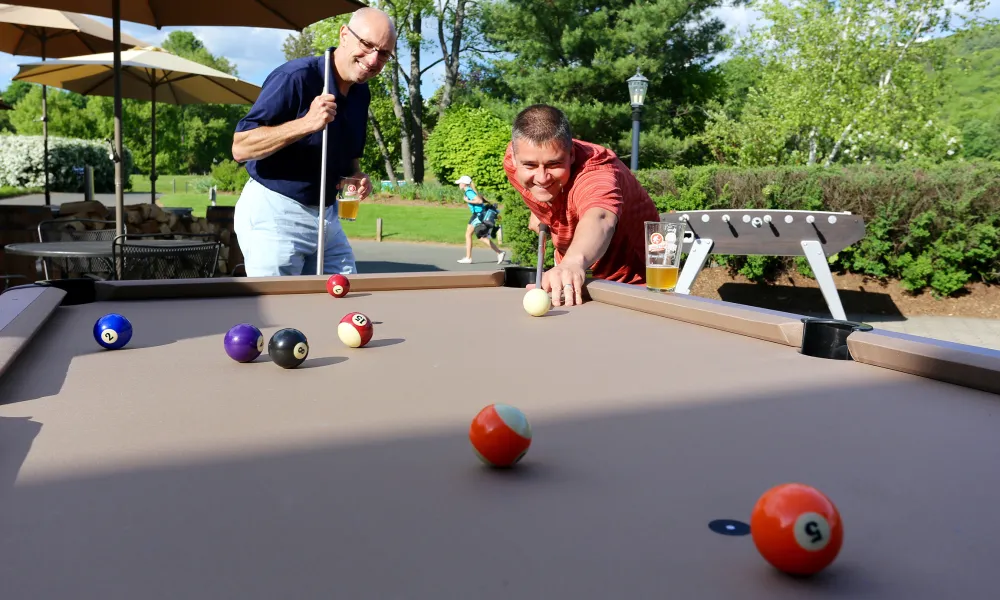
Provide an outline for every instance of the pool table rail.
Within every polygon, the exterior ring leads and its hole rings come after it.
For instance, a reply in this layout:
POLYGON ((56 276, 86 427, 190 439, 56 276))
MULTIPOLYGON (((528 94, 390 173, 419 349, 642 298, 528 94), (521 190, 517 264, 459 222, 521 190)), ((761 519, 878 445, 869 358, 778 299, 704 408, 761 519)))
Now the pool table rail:
MULTIPOLYGON (((326 293, 326 276, 301 276, 273 278, 226 277, 206 279, 134 281, 63 280, 13 287, 0 295, 0 378, 14 364, 18 355, 59 306, 102 301, 129 301, 292 294, 326 293)), ((754 338, 797 349, 802 346, 803 315, 680 294, 650 292, 643 287, 599 280, 588 280, 584 294, 586 300, 754 338)), ((850 359, 859 363, 989 392, 1000 395, 1000 351, 876 329, 868 332, 856 331, 847 338, 850 359)), ((491 271, 360 274, 351 277, 351 294, 400 290, 419 290, 502 287, 524 287, 516 268, 491 271)))

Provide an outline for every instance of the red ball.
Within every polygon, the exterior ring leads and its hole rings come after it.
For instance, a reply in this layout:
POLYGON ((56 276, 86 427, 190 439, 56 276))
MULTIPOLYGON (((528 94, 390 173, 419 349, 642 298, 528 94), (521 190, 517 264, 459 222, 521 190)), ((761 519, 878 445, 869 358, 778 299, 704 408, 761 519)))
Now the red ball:
POLYGON ((837 508, 829 498, 815 488, 799 483, 788 483, 774 487, 764 493, 753 508, 750 525, 751 535, 758 552, 773 566, 779 570, 794 575, 812 575, 824 569, 834 561, 840 551, 843 539, 843 524, 837 508))
POLYGON ((338 335, 344 344, 353 348, 363 347, 370 341, 373 335, 373 326, 370 319, 365 315, 359 312, 351 312, 344 316, 341 320, 338 326, 338 335))
POLYGON ((515 407, 503 404, 491 404, 480 411, 472 422, 469 433, 469 438, 478 457, 486 464, 497 467, 510 467, 520 461, 526 453, 531 443, 532 437, 531 427, 523 413, 515 407))
POLYGON ((341 298, 350 292, 350 283, 347 277, 341 274, 333 274, 328 280, 326 286, 328 293, 337 298, 341 298))

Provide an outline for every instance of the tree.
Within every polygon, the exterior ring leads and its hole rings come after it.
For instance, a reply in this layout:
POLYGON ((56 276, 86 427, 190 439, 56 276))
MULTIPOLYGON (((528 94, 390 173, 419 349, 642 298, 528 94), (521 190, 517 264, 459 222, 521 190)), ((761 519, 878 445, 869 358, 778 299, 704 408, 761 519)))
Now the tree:
POLYGON ((307 57, 315 55, 315 35, 311 29, 307 27, 301 34, 292 34, 288 35, 283 43, 282 49, 285 59, 289 61, 294 59, 307 57))
POLYGON ((983 0, 841 0, 835 3, 824 0, 801 0, 790 5, 778 0, 758 0, 753 6, 763 14, 763 25, 753 30, 738 54, 762 64, 760 80, 751 86, 739 115, 715 110, 704 137, 720 160, 746 165, 792 163, 811 164, 925 157, 940 158, 955 155, 959 147, 957 130, 944 126, 939 118, 948 87, 947 51, 927 38, 951 32, 957 9, 973 15, 983 7, 983 0))
POLYGON ((708 12, 722 5, 722 0, 652 0, 644 2, 629 0, 549 0, 542 11, 534 0, 494 0, 483 7, 480 25, 486 40, 507 56, 490 60, 482 66, 492 71, 491 80, 503 83, 495 87, 508 103, 521 106, 538 102, 553 104, 565 111, 578 138, 611 146, 623 156, 630 152, 631 113, 625 81, 639 69, 649 80, 648 102, 643 112, 643 162, 645 166, 665 165, 678 160, 688 149, 682 138, 700 130, 705 116, 697 107, 716 95, 723 82, 710 63, 728 44, 723 23, 708 12))

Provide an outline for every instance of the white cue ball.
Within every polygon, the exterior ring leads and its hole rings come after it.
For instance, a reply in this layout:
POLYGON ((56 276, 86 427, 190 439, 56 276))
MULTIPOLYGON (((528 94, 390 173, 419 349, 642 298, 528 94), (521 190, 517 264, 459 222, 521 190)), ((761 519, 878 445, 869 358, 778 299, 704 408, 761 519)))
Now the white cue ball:
POLYGON ((551 299, 548 293, 539 288, 535 288, 528 291, 525 295, 523 301, 524 308, 529 315, 536 316, 541 316, 547 313, 551 307, 551 299))

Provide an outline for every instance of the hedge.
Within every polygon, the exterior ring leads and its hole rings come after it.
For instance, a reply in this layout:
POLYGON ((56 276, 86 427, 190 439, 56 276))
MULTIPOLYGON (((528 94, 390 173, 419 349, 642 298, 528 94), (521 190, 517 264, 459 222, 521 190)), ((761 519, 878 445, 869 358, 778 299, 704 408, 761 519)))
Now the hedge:
POLYGON ((451 183, 463 175, 471 175, 478 190, 496 193, 508 186, 503 169, 497 166, 502 164, 504 154, 511 135, 511 125, 498 118, 486 109, 461 106, 448 109, 428 138, 425 148, 428 165, 439 182, 451 183))
MULTIPOLYGON (((830 258, 831 271, 863 274, 881 280, 895 279, 912 292, 929 291, 941 297, 960 293, 969 282, 995 283, 1000 275, 1000 162, 951 162, 937 165, 909 164, 843 166, 834 168, 812 167, 783 167, 748 169, 713 166, 640 171, 637 175, 661 212, 676 210, 760 208, 804 210, 849 211, 865 218, 866 236, 862 241, 830 258)), ((714 260, 754 281, 767 282, 792 268, 811 276, 806 259, 763 256, 743 257, 713 255, 714 260)), ((534 266, 538 240, 527 228, 528 211, 516 196, 504 206, 504 236, 512 248, 512 261, 534 266)))
MULTIPOLYGON (((49 191, 74 193, 83 191, 83 175, 75 170, 88 165, 92 166, 95 193, 113 193, 115 189, 115 167, 110 155, 111 145, 106 141, 55 137, 49 136, 49 191)), ((44 140, 42 136, 0 135, 0 187, 31 188, 44 188, 44 140)), ((123 166, 125 175, 125 190, 131 189, 130 177, 133 164, 131 152, 124 146, 123 166)))

